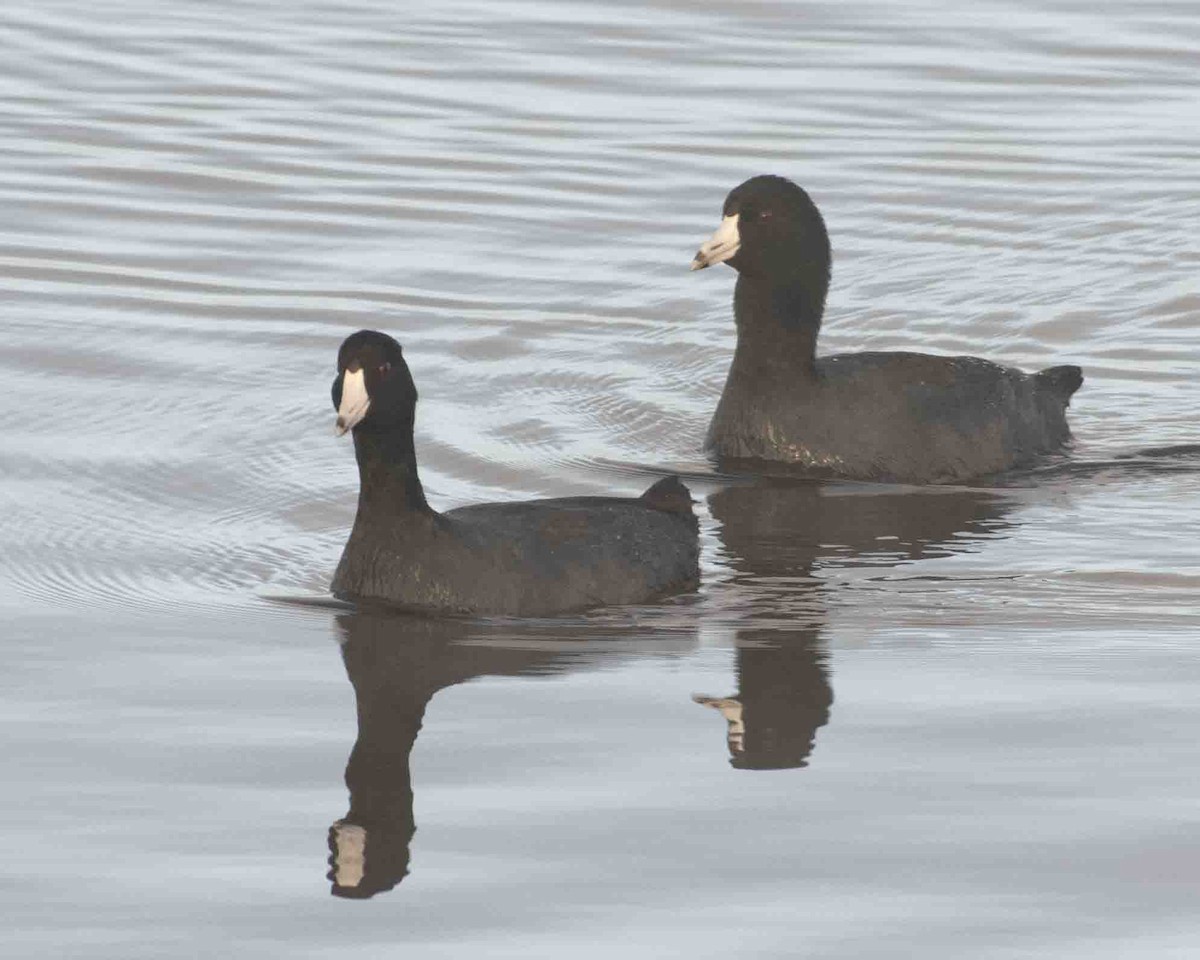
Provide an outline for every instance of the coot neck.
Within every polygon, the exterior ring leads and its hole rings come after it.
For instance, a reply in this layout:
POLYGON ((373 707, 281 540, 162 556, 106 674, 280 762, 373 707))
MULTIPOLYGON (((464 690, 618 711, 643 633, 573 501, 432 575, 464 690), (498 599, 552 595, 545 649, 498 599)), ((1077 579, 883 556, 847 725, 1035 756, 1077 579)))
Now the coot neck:
POLYGON ((360 519, 377 516, 390 519, 411 515, 428 515, 433 512, 427 503, 419 478, 411 423, 383 429, 364 425, 354 430, 354 442, 360 477, 358 515, 360 519))
POLYGON ((419 732, 425 707, 433 691, 422 669, 396 671, 397 662, 378 643, 357 643, 352 639, 341 650, 355 692, 359 733, 345 769, 345 781, 350 797, 349 811, 330 833, 340 839, 339 825, 352 824, 365 830, 365 850, 360 839, 357 859, 352 842, 348 851, 335 846, 333 865, 334 892, 341 896, 369 896, 396 886, 408 873, 410 846, 415 830, 410 755, 419 732))
POLYGON ((798 370, 811 369, 815 359, 815 349, 823 313, 828 277, 800 272, 784 278, 740 273, 735 287, 734 306, 737 340, 734 364, 746 372, 780 370, 795 374, 798 370))
MULTIPOLYGON (((408 690, 380 689, 373 685, 366 689, 356 687, 359 734, 347 763, 345 781, 350 792, 350 809, 346 819, 364 826, 411 826, 413 800, 409 765, 410 755, 422 725, 423 714, 429 698, 429 691, 415 691, 411 698, 408 690)), ((385 672, 384 677, 389 680, 395 679, 385 672)))

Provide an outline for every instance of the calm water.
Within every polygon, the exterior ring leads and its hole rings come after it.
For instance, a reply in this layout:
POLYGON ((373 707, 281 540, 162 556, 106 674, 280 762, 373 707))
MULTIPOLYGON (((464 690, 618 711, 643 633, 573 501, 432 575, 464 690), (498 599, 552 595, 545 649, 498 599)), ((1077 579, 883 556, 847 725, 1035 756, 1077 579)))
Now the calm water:
POLYGON ((10 412, 0 439, 0 611, 4 621, 3 953, 7 957, 605 957, 1193 957, 1200 953, 1200 660, 1200 455, 1122 456, 1199 442, 1200 7, 1182 2, 830 3, 189 3, 5 3, 0 98, 0 383, 10 412), (732 352, 731 271, 687 272, 728 188, 760 172, 788 173, 812 191, 831 225, 836 262, 823 348, 973 352, 1029 368, 1078 361, 1088 378, 1072 409, 1076 462, 989 490, 720 483, 698 451, 732 352), (351 521, 357 480, 349 443, 334 440, 328 390, 340 338, 366 325, 400 337, 421 392, 417 447, 434 504, 641 489, 663 468, 686 472, 701 502, 705 581, 697 596, 565 621, 437 623, 276 602, 323 591, 351 521))

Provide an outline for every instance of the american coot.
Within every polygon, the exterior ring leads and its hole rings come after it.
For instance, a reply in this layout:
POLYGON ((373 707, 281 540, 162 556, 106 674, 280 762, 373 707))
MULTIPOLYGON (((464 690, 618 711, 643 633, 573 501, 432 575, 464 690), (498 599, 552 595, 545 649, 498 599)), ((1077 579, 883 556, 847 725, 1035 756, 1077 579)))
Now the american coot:
POLYGON ((1011 469, 1061 448, 1071 438, 1064 411, 1083 378, 1077 366, 1056 366, 1031 375, 975 357, 948 357, 902 352, 868 352, 816 358, 815 349, 830 277, 831 250, 823 219, 807 192, 781 176, 757 176, 736 187, 726 198, 720 228, 696 253, 692 270, 726 262, 739 272, 734 295, 737 344, 731 369, 707 436, 706 447, 720 458, 786 461, 820 473, 860 479, 908 482, 952 482, 1011 469))
POLYGON ((698 527, 688 489, 675 477, 659 480, 637 499, 588 497, 468 506, 440 514, 428 506, 417 473, 413 429, 417 392, 397 341, 376 331, 359 331, 342 342, 332 393, 339 435, 352 429, 361 482, 357 515, 331 586, 334 596, 345 599, 375 599, 426 612, 520 615, 543 615, 604 605, 633 603, 693 586, 698 580, 698 527))

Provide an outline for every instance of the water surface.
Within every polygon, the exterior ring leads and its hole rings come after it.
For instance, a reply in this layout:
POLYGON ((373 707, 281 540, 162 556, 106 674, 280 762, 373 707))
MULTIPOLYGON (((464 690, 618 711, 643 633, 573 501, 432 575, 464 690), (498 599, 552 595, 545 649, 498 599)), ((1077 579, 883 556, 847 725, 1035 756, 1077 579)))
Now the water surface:
POLYGON ((1179 3, 688 3, 149 3, 4 5, 0 169, 0 380, 11 412, 0 441, 0 615, 4 616, 5 956, 253 956, 671 956, 1192 957, 1200 947, 1200 790, 1196 785, 1200 483, 1197 428, 1200 12, 1179 3), (1088 379, 1073 403, 1074 462, 978 489, 720 482, 698 450, 732 353, 731 272, 686 269, 732 185, 763 171, 792 175, 822 205, 836 254, 822 348, 971 352, 1027 368, 1077 361, 1088 379), (421 393, 417 442, 427 494, 439 509, 487 499, 640 491, 663 469, 684 471, 701 501, 704 579, 697 595, 561 621, 437 623, 274 601, 323 592, 352 519, 357 478, 348 444, 334 440, 328 390, 339 340, 366 325, 400 338, 421 393))

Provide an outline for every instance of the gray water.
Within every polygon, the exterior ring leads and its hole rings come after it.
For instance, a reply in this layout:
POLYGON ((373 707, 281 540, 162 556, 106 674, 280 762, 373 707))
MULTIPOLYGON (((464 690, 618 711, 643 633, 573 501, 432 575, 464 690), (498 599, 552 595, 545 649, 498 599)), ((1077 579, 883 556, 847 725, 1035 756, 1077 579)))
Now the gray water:
POLYGON ((1200 328, 1200 7, 1190 3, 475 3, 42 2, 0 8, 0 385, 9 411, 0 439, 0 616, 4 617, 2 947, 5 957, 973 957, 1193 957, 1200 954, 1199 662, 1200 458, 1196 457, 1200 328), (734 184, 763 171, 795 177, 823 207, 836 253, 823 350, 902 349, 978 354, 1029 369, 1076 361, 1088 379, 1072 405, 1073 463, 987 489, 927 489, 847 484, 725 486, 698 450, 732 353, 731 272, 686 269, 734 184), (666 469, 686 473, 702 512, 703 584, 696 595, 563 621, 434 623, 279 601, 322 595, 352 519, 357 479, 349 444, 334 440, 328 390, 341 337, 367 326, 401 338, 419 388, 418 455, 433 504, 640 490, 666 469))

